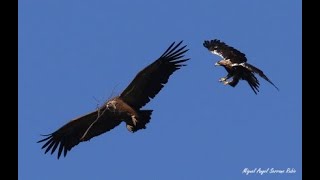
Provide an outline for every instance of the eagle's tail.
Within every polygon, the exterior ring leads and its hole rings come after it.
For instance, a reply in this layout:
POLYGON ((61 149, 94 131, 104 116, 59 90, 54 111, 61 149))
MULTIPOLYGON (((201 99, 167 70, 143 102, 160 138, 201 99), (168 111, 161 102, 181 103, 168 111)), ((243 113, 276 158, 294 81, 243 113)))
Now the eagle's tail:
POLYGON ((263 72, 263 71, 256 67, 248 63, 243 63, 243 66, 252 72, 259 74, 259 76, 263 78, 271 84, 279 91, 279 88, 266 76, 263 72))
POLYGON ((150 122, 151 116, 153 110, 143 110, 139 111, 138 119, 137 119, 138 121, 135 126, 130 124, 127 124, 127 129, 131 132, 135 132, 141 129, 145 129, 146 128, 146 124, 150 122))

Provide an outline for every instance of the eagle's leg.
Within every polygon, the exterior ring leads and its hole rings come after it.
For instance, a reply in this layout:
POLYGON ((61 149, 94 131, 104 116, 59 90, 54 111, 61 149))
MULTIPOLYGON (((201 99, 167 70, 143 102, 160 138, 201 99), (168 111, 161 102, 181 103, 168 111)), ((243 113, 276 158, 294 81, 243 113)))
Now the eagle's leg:
POLYGON ((228 85, 231 81, 224 81, 223 83, 224 85, 228 85))
POLYGON ((219 82, 223 82, 226 81, 227 78, 225 77, 223 77, 219 79, 219 82))
POLYGON ((134 125, 135 127, 138 121, 135 116, 136 115, 132 115, 131 118, 134 125))
POLYGON ((233 76, 231 74, 227 74, 227 76, 225 77, 220 78, 219 81, 220 82, 221 82, 225 83, 227 79, 231 78, 233 76))

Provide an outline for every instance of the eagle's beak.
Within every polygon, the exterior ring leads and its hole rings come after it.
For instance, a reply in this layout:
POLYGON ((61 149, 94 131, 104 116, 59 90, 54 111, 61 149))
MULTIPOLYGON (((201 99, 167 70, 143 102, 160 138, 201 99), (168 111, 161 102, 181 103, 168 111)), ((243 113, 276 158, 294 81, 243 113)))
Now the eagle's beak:
POLYGON ((217 62, 216 61, 215 66, 219 66, 221 65, 217 62))

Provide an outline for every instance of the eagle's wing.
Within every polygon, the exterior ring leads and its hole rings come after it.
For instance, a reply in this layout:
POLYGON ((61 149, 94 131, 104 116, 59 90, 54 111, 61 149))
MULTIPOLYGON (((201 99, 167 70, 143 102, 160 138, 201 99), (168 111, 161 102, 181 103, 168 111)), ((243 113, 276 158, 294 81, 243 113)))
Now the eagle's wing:
POLYGON ((203 44, 210 52, 223 58, 224 59, 231 59, 229 60, 233 63, 240 63, 245 62, 247 61, 247 57, 246 59, 245 54, 232 47, 227 45, 223 42, 219 41, 221 40, 214 39, 214 40, 207 41, 209 40, 205 40, 203 44))
POLYGON ((42 146, 42 149, 46 148, 45 153, 51 150, 52 155, 58 147, 58 160, 63 150, 65 157, 67 153, 75 146, 79 144, 80 142, 89 140, 92 138, 108 131, 119 125, 121 122, 115 113, 110 112, 107 108, 102 108, 102 109, 92 112, 88 114, 72 120, 53 133, 45 136, 49 136, 41 140, 37 143, 44 142, 46 143, 42 146))
POLYGON ((252 65, 248 63, 241 63, 243 64, 239 64, 241 65, 249 70, 249 71, 259 74, 259 76, 260 76, 271 84, 278 90, 279 90, 277 86, 263 73, 263 71, 252 65))
POLYGON ((167 82, 171 74, 186 64, 181 64, 190 59, 183 58, 185 53, 189 49, 185 49, 186 45, 181 47, 178 46, 182 43, 182 41, 175 45, 174 41, 167 50, 158 59, 138 73, 133 80, 128 86, 121 94, 120 97, 127 103, 131 106, 136 107, 134 108, 139 109, 147 103, 159 93, 162 88, 167 82))

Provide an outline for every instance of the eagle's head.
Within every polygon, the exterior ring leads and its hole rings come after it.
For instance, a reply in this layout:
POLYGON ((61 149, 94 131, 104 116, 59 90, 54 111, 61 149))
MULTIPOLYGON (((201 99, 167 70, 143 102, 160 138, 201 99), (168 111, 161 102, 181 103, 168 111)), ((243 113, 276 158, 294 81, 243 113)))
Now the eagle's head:
POLYGON ((215 63, 215 66, 221 66, 221 65, 220 61, 219 61, 215 63))

